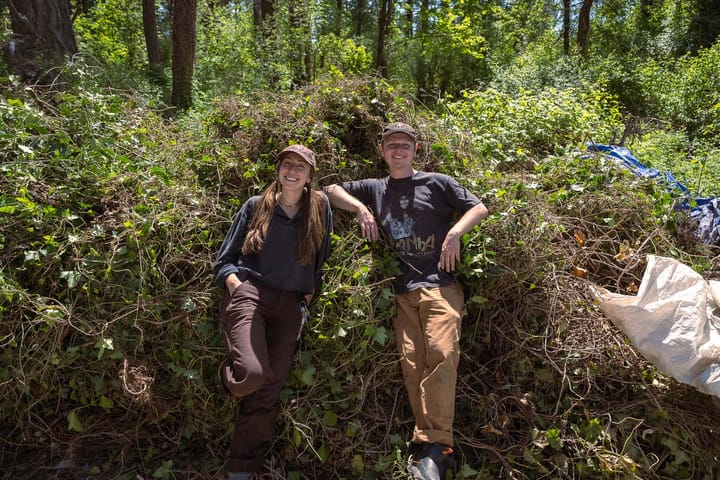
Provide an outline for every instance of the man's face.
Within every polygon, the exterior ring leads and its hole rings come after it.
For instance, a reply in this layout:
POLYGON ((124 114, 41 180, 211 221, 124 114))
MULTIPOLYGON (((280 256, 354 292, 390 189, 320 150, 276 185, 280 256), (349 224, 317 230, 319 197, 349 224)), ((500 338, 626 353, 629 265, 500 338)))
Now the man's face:
POLYGON ((402 173, 412 172, 412 161, 417 149, 417 144, 411 138, 404 134, 400 133, 394 133, 387 137, 381 145, 381 150, 383 157, 388 165, 391 173, 402 173))

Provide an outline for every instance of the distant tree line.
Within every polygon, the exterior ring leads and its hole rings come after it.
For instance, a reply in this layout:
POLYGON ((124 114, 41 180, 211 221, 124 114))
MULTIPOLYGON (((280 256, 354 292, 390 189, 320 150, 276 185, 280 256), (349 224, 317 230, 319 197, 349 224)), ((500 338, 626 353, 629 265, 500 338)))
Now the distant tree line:
POLYGON ((608 56, 677 58, 713 45, 720 32, 720 0, 561 0, 520 0, 511 2, 500 0, 456 1, 448 0, 265 0, 39 0, 2 0, 3 56, 8 70, 27 80, 37 79, 49 67, 60 64, 79 52, 86 53, 103 38, 113 38, 109 31, 116 27, 115 41, 126 44, 128 52, 138 51, 133 45, 144 43, 144 77, 161 85, 171 75, 170 103, 181 110, 193 105, 194 74, 208 62, 215 61, 213 72, 233 72, 229 77, 215 80, 228 83, 240 77, 256 79, 255 86, 282 89, 305 84, 330 68, 397 78, 413 86, 418 98, 428 100, 491 80, 493 69, 509 64, 538 45, 559 55, 581 58, 608 56), (220 61, 208 47, 209 43, 238 40, 227 32, 234 25, 244 32, 251 45, 241 42, 220 61), (122 22, 99 13, 109 11, 124 15, 122 22), (213 58, 198 58, 198 50, 208 51, 213 58), (82 23, 82 41, 78 42, 78 22, 82 23), (212 26, 217 29, 199 34, 198 30, 212 26), (232 68, 232 60, 243 67, 232 68))

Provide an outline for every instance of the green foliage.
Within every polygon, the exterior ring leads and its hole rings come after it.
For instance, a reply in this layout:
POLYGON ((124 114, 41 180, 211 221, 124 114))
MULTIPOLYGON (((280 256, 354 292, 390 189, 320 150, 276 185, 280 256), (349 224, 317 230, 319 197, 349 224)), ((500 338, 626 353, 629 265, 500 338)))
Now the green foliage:
POLYGON ((676 62, 666 63, 647 62, 639 68, 643 89, 648 95, 648 113, 685 127, 690 138, 701 137, 717 138, 720 121, 720 95, 720 84, 715 73, 720 66, 720 43, 716 43, 713 47, 702 51, 696 56, 684 57, 676 62))
POLYGON ((323 35, 319 40, 317 49, 318 65, 318 74, 322 74, 329 73, 335 75, 347 75, 352 76, 370 73, 372 65, 372 59, 370 54, 365 46, 359 44, 352 39, 338 37, 333 34, 323 35))
POLYGON ((252 17, 246 9, 237 5, 216 6, 211 9, 201 4, 199 17, 203 19, 198 25, 198 35, 196 55, 198 60, 195 76, 196 87, 200 97, 210 98, 231 95, 236 91, 241 92, 265 85, 262 78, 262 66, 254 55, 254 41, 252 17))
MULTIPOLYGON (((237 404, 217 394, 217 364, 224 351, 216 319, 219 300, 209 267, 238 205, 274 178, 274 154, 289 142, 304 142, 319 153, 318 185, 387 173, 376 147, 381 122, 407 120, 421 132, 418 167, 452 174, 490 206, 491 217, 464 237, 460 272, 467 298, 457 396, 457 450, 462 462, 454 478, 717 478, 717 419, 707 398, 656 371, 594 307, 586 288, 589 281, 622 293, 637 289, 646 253, 673 255, 709 275, 718 274, 717 250, 694 243, 671 194, 653 183, 632 177, 602 155, 589 155, 581 146, 587 140, 606 142, 622 128, 620 110, 631 98, 663 117, 631 145, 641 160, 674 172, 699 192, 716 194, 717 122, 713 79, 703 78, 716 63, 714 49, 683 61, 686 71, 651 81, 650 73, 670 71, 667 63, 647 62, 621 75, 616 57, 589 67, 571 58, 559 60, 550 35, 538 31, 545 17, 537 9, 524 24, 522 8, 542 9, 543 2, 514 3, 514 14, 468 1, 458 14, 443 3, 436 28, 450 42, 432 47, 424 58, 437 76, 443 62, 464 68, 462 75, 448 77, 449 89, 463 86, 468 71, 485 75, 486 53, 493 59, 494 88, 466 90, 461 98, 441 98, 441 116, 416 106, 400 86, 376 77, 349 76, 368 67, 367 39, 314 38, 327 13, 303 3, 297 24, 274 23, 280 33, 253 48, 248 11, 202 10, 197 78, 203 107, 168 122, 139 94, 101 87, 96 80, 107 73, 75 61, 63 72, 70 81, 61 87, 4 86, 0 93, 0 371, 0 432, 13 451, 1 468, 22 479, 72 458, 65 475, 122 478, 221 478, 237 404), (505 34, 519 42, 497 53, 483 50, 503 34, 498 25, 518 26, 505 34), (501 68, 516 49, 525 52, 508 71, 501 68), (321 69, 329 74, 303 87, 321 69), (692 107, 703 113, 693 124, 692 107)), ((263 474, 269 478, 404 478, 412 420, 404 393, 392 327, 394 304, 390 281, 398 266, 385 247, 360 239, 351 215, 337 212, 333 254, 281 400, 276 436, 263 474)), ((116 64, 140 68, 129 42, 138 42, 138 31, 123 34, 88 16, 80 30, 96 53, 117 48, 116 64)), ((107 0, 98 11, 127 5, 107 0)))
POLYGON ((137 2, 130 0, 98 0, 88 14, 78 16, 72 24, 78 39, 79 50, 95 58, 96 62, 103 64, 116 83, 132 86, 137 85, 137 80, 131 77, 138 77, 142 78, 147 70, 147 55, 143 34, 141 9, 137 7, 137 2))
POLYGON ((720 150, 707 142, 700 140, 692 141, 682 132, 676 132, 664 130, 659 130, 650 132, 633 142, 632 147, 634 154, 644 163, 661 171, 671 171, 676 179, 688 188, 693 197, 711 197, 720 195, 720 150))
MULTIPOLYGON (((63 442, 100 431, 122 435, 123 425, 105 422, 138 410, 157 425, 171 426, 178 420, 158 401, 168 393, 187 409, 206 388, 200 381, 206 368, 214 371, 220 345, 213 316, 205 314, 212 297, 205 292, 209 263, 203 253, 207 247, 217 248, 217 237, 202 196, 183 160, 190 140, 174 136, 160 118, 136 97, 118 95, 81 81, 75 88, 45 93, 45 102, 17 91, 4 91, 0 112, 3 117, 0 212, 2 280, 0 284, 0 314, 4 320, 0 331, 5 383, 0 412, 5 438, 36 430, 33 443, 63 442), (64 428, 49 431, 37 423, 37 418, 67 418, 64 428), (174 338, 173 345, 162 345, 162 338, 174 338)), ((202 424, 191 428, 195 435, 204 436, 202 424)))
MULTIPOLYGON (((124 478, 221 478, 237 404, 217 394, 216 369, 223 350, 216 317, 219 295, 211 281, 211 261, 237 208, 249 196, 262 190, 274 176, 274 154, 289 142, 305 142, 319 153, 318 185, 387 173, 376 148, 381 122, 407 120, 421 132, 418 168, 449 173, 476 192, 490 208, 491 217, 464 237, 460 273, 467 299, 457 397, 457 450, 462 462, 454 478, 718 478, 717 408, 690 387, 677 384, 639 356, 627 339, 600 314, 586 291, 588 281, 624 294, 637 290, 647 253, 675 256, 708 276, 718 276, 717 248, 697 244, 672 192, 619 170, 610 159, 584 152, 584 141, 612 142, 635 114, 643 116, 629 146, 642 162, 673 173, 697 195, 717 195, 719 117, 718 44, 699 51, 698 15, 711 1, 594 2, 589 59, 563 54, 558 37, 558 2, 429 2, 425 18, 398 3, 387 39, 390 79, 363 77, 374 65, 378 1, 352 11, 339 11, 337 2, 279 2, 264 31, 255 30, 248 2, 199 2, 196 85, 199 107, 170 122, 160 116, 161 104, 117 87, 134 86, 162 98, 145 84, 146 61, 138 1, 101 0, 74 22, 82 55, 60 70, 62 81, 43 87, 18 84, 3 64, 0 97, 0 427, 7 451, 0 469, 18 478, 48 475, 48 465, 59 465, 57 476, 124 478), (442 114, 421 109, 406 92, 411 89, 442 114)), ((277 432, 264 477, 403 479, 412 425, 394 345, 392 277, 398 266, 383 246, 359 239, 351 214, 337 213, 334 251, 282 398, 277 432)), ((169 53, 169 17, 163 8, 158 19, 163 51, 169 53)), ((9 38, 8 16, 0 14, 3 40, 9 38)))
POLYGON ((432 102, 447 94, 455 94, 466 88, 470 88, 476 84, 477 79, 487 77, 488 69, 485 61, 488 45, 484 36, 492 19, 491 8, 471 2, 463 2, 451 5, 447 2, 431 3, 413 15, 399 13, 390 36, 397 41, 388 41, 388 53, 390 74, 415 88, 419 97, 424 101, 432 102), (407 23, 409 18, 413 18, 418 17, 416 25, 407 23), (406 35, 411 31, 416 31, 417 35, 406 35))
POLYGON ((254 37, 254 55, 260 67, 258 73, 260 82, 255 85, 262 88, 271 88, 276 91, 288 91, 300 85, 308 84, 316 78, 317 42, 312 33, 320 21, 320 5, 314 2, 292 2, 283 0, 274 3, 274 12, 271 18, 266 19, 262 27, 256 29, 254 37))
POLYGON ((620 115, 615 99, 600 88, 589 86, 583 89, 573 88, 562 90, 549 88, 537 93, 522 89, 514 96, 492 89, 465 92, 462 99, 446 103, 445 120, 468 137, 481 158, 493 166, 502 164, 519 165, 550 153, 564 153, 578 147, 585 141, 608 139, 612 131, 617 128, 620 115))

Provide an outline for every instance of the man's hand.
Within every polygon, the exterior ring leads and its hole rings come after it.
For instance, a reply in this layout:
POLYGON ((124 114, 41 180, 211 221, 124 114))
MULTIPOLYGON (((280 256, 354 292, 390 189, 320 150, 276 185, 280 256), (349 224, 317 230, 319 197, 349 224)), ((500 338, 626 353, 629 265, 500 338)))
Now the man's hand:
POLYGON ((357 208, 357 218, 360 225, 362 236, 372 241, 375 241, 379 239, 379 234, 377 224, 373 215, 365 205, 361 204, 357 208))
POLYGON ((447 272, 451 272, 455 271, 456 263, 460 261, 460 236, 449 231, 441 247, 440 262, 440 268, 447 272))

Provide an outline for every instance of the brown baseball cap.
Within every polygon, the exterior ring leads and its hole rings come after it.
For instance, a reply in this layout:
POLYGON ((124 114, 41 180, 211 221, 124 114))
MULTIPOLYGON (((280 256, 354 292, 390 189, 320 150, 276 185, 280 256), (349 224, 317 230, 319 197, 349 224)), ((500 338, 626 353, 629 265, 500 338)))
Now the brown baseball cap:
POLYGON ((405 123, 401 122, 394 122, 392 123, 386 124, 383 128, 381 143, 384 142, 387 137, 395 133, 401 133, 411 138, 413 142, 417 142, 415 130, 409 125, 405 123))
POLYGON ((308 148, 302 145, 298 144, 294 144, 288 146, 281 151, 277 156, 277 161, 278 163, 286 156, 291 153, 294 153, 298 155, 307 163, 312 167, 316 169, 316 161, 314 152, 308 148))

